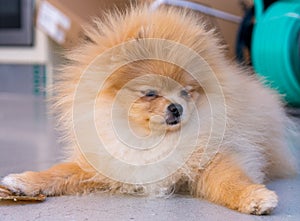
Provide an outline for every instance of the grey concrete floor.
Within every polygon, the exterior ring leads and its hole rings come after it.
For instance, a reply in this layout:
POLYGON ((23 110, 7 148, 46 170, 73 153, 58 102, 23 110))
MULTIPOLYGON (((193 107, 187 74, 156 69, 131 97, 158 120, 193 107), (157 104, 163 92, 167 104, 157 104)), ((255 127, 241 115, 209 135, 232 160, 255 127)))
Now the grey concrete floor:
MULTIPOLYGON (((280 199, 279 205, 270 216, 257 216, 245 215, 211 203, 204 200, 196 199, 186 196, 175 195, 168 199, 152 199, 146 198, 104 194, 99 193, 90 195, 78 196, 48 197, 45 202, 28 204, 24 203, 0 202, 0 221, 29 220, 111 220, 187 220, 276 220, 280 221, 287 220, 300 220, 300 177, 290 179, 274 181, 268 184, 269 188, 276 191, 280 199)), ((46 112, 47 108, 43 98, 35 96, 29 94, 25 95, 10 93, 0 93, 0 178, 9 173, 21 172, 27 170, 40 170, 45 169, 57 162, 62 158, 57 141, 57 137, 53 130, 52 120, 48 118, 46 112)), ((300 154, 299 147, 296 153, 299 159, 300 154)))

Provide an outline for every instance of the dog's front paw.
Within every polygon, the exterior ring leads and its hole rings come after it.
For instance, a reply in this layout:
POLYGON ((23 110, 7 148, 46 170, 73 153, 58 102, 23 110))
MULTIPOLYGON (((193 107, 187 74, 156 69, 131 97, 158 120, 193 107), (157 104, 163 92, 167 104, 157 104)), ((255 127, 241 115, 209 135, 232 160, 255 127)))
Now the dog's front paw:
POLYGON ((238 209, 240 212, 257 215, 265 215, 270 214, 272 210, 276 207, 278 202, 278 198, 275 192, 267 189, 265 186, 261 185, 251 185, 244 190, 240 198, 240 204, 238 209))
POLYGON ((40 187, 39 189, 37 185, 35 185, 34 180, 32 180, 33 177, 31 173, 34 173, 32 172, 24 172, 26 173, 16 174, 11 174, 3 178, 4 179, 0 182, 11 191, 18 195, 25 195, 32 196, 36 195, 40 193, 40 187))

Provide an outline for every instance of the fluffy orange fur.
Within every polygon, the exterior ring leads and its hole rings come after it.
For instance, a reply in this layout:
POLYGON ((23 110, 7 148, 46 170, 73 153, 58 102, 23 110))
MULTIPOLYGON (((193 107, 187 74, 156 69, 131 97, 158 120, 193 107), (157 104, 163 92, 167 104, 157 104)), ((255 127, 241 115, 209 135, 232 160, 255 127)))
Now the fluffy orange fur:
MULTIPOLYGON (((64 66, 59 74, 58 82, 53 86, 57 97, 53 107, 57 114, 59 127, 67 143, 68 160, 45 171, 8 175, 1 182, 13 191, 29 195, 40 193, 52 195, 72 194, 108 190, 112 192, 149 195, 165 195, 184 189, 196 197, 201 197, 244 213, 261 215, 269 213, 277 206, 277 195, 262 184, 267 178, 282 177, 296 173, 295 164, 288 148, 285 134, 288 126, 288 121, 278 95, 274 92, 264 87, 249 70, 239 67, 225 58, 223 50, 213 32, 205 30, 205 25, 190 12, 165 7, 152 12, 144 6, 130 9, 123 13, 117 12, 109 14, 104 21, 96 19, 93 27, 86 28, 86 34, 89 40, 66 56, 71 61, 64 66), (73 120, 74 97, 80 80, 86 90, 78 97, 79 107, 84 111, 88 102, 92 102, 96 99, 96 127, 102 127, 106 122, 107 113, 119 91, 126 87, 120 106, 128 108, 128 119, 134 131, 142 136, 146 136, 154 129, 162 125, 159 120, 164 119, 166 107, 173 102, 167 96, 176 89, 181 90, 173 81, 188 89, 187 94, 188 98, 176 97, 178 103, 182 102, 183 110, 182 122, 173 126, 163 125, 167 139, 163 144, 170 147, 181 129, 184 137, 184 144, 189 145, 188 136, 190 132, 184 125, 199 126, 192 116, 199 114, 202 129, 198 146, 183 166, 164 179, 148 184, 133 184, 116 181, 100 173, 87 162, 76 142, 73 120), (91 91, 99 86, 94 79, 82 79, 82 74, 90 64, 97 70, 104 69, 116 59, 126 59, 143 54, 147 51, 158 53, 165 53, 159 44, 155 49, 145 43, 143 39, 166 39, 184 46, 194 51, 205 60, 217 78, 218 85, 198 69, 196 78, 204 79, 201 84, 183 69, 175 64, 164 61, 146 60, 132 62, 114 71, 106 81, 104 88, 97 98, 93 96, 91 91), (224 135, 218 151, 203 167, 199 166, 206 142, 209 138, 210 121, 211 117, 218 118, 216 128, 224 121, 226 125, 224 135), (104 59, 98 64, 93 62, 97 56, 116 46, 131 41, 140 42, 139 46, 125 52, 125 57, 104 59), (145 86, 155 87, 161 94, 151 97, 136 94, 145 86), (216 107, 226 106, 226 113, 218 110, 211 114, 209 96, 215 97, 216 107), (219 94, 215 93, 216 86, 221 87, 223 103, 218 104, 219 94), (161 116, 158 121, 152 121, 152 116, 161 116), (130 96, 138 96, 129 104, 130 96), (195 109, 189 104, 190 100, 196 105, 195 109), (133 79, 137 79, 134 84, 127 86, 133 79)), ((175 47, 167 55, 170 60, 181 60, 188 66, 194 66, 193 62, 175 47)), ((112 131, 108 128, 102 136, 112 145, 112 151, 118 151, 116 141, 112 138, 112 131)), ((88 127, 83 133, 88 140, 90 133, 88 127)), ((206 149, 212 148, 217 142, 213 142, 206 149)), ((78 122, 84 121, 84 115, 78 122)))

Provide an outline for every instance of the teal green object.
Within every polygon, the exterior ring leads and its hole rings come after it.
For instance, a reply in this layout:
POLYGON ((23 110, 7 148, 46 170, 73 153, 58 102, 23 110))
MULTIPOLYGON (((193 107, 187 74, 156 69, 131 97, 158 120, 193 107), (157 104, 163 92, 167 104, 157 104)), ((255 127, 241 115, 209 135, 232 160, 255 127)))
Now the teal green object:
POLYGON ((300 106, 300 0, 284 0, 278 1, 269 6, 265 12, 263 12, 263 0, 255 0, 255 15, 256 23, 253 30, 252 41, 251 55, 254 68, 257 73, 264 78, 267 85, 279 91, 279 93, 283 95, 287 103, 293 106, 300 106))

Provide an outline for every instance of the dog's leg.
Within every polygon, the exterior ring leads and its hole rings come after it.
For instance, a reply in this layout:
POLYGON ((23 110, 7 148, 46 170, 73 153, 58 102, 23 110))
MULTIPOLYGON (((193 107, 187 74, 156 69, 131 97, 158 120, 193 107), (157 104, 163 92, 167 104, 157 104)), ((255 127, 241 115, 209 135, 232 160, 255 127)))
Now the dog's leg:
POLYGON ((41 193, 49 196, 52 195, 73 194, 80 193, 89 192, 106 188, 104 183, 102 183, 99 180, 93 179, 98 174, 96 172, 92 173, 83 171, 76 163, 62 163, 58 164, 47 170, 39 172, 32 172, 30 171, 19 174, 11 174, 3 178, 2 183, 4 185, 17 194, 34 195, 41 193))
POLYGON ((217 156, 213 162, 206 168, 197 184, 196 191, 196 196, 201 196, 209 200, 239 211, 245 213, 259 215, 268 214, 277 206, 278 199, 274 191, 269 190, 263 185, 253 183, 241 169, 228 158, 221 156, 217 156))

